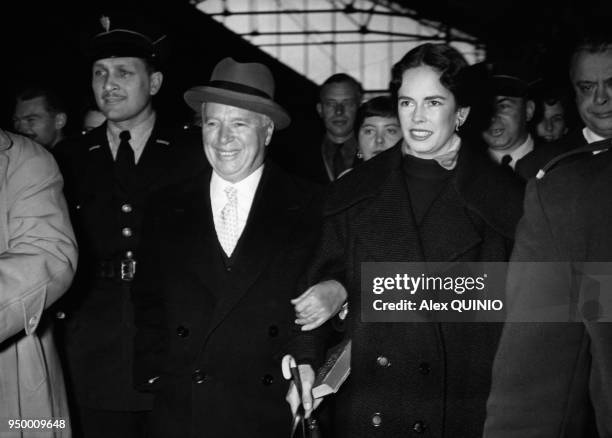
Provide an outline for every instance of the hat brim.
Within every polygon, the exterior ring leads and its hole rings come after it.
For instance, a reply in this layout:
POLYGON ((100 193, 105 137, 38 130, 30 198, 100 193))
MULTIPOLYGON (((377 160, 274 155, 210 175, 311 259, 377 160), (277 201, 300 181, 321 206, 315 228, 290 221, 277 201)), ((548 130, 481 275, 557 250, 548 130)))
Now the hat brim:
POLYGON ((84 48, 85 55, 89 60, 94 61, 101 59, 117 57, 134 57, 152 60, 156 59, 160 59, 164 51, 161 47, 166 38, 161 39, 159 43, 152 43, 136 33, 116 31, 105 34, 98 35, 88 42, 84 48))
POLYGON ((223 104, 245 109, 262 114, 268 115, 274 123, 276 129, 283 129, 290 125, 291 120, 289 115, 282 107, 271 100, 261 97, 226 89, 207 86, 201 86, 192 88, 184 93, 185 102, 195 111, 200 111, 203 102, 211 102, 223 104))
POLYGON ((492 82, 491 86, 494 95, 498 96, 519 97, 526 97, 528 94, 528 84, 518 79, 510 77, 503 77, 497 76, 492 78, 492 82))

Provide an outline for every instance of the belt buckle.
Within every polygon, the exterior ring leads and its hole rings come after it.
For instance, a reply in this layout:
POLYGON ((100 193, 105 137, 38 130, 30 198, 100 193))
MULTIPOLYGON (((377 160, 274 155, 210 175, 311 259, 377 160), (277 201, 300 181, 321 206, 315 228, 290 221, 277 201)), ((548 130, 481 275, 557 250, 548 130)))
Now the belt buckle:
POLYGON ((129 282, 133 280, 136 269, 136 260, 131 258, 121 259, 120 268, 120 276, 121 280, 129 282))

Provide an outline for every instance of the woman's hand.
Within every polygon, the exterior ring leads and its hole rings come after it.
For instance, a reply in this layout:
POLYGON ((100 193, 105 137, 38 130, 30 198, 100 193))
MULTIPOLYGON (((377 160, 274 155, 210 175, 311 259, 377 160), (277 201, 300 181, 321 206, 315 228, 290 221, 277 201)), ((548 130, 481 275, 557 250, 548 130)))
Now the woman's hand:
POLYGON ((318 327, 338 313, 347 297, 347 292, 343 285, 335 280, 328 280, 319 283, 311 287, 298 297, 290 301, 294 306, 296 314, 296 319, 295 323, 303 326, 300 330, 305 331, 314 329, 318 327))

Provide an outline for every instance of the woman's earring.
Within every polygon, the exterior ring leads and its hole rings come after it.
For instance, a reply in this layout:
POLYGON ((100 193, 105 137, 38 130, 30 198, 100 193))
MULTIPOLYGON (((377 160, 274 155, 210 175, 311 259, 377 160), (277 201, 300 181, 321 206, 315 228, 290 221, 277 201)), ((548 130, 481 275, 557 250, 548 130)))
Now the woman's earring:
POLYGON ((460 118, 457 118, 456 120, 455 127, 455 131, 458 132, 460 127, 462 126, 463 122, 464 121, 460 118))

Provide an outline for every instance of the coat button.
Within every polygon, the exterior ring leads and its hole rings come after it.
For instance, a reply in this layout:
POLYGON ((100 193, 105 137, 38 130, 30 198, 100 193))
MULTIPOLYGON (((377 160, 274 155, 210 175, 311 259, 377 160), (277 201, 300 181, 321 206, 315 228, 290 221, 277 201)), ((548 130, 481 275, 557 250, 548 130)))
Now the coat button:
POLYGON ((379 356, 377 359, 377 364, 382 367, 387 367, 391 365, 391 364, 388 358, 384 356, 379 356))
POLYGON ((431 369, 430 364, 426 362, 422 362, 419 366, 419 372, 424 375, 430 374, 429 373, 431 369))
POLYGON ((263 385, 268 386, 270 386, 274 381, 274 380, 273 376, 267 374, 262 377, 262 381, 263 385))
POLYGON ((121 232, 124 237, 128 237, 132 236, 132 232, 131 228, 127 227, 124 227, 121 231, 121 232))
POLYGON ((57 311, 55 317, 56 315, 56 319, 65 319, 66 317, 66 316, 65 312, 61 311, 57 311))
POLYGON ((424 433, 427 428, 427 427, 425 423, 421 421, 416 421, 413 426, 413 430, 417 433, 424 433))
POLYGON ((121 206, 121 211, 124 213, 128 213, 132 212, 132 206, 130 204, 126 203, 121 206))
POLYGON ((269 327, 268 332, 270 337, 274 337, 278 336, 279 330, 277 326, 273 325, 269 327))
POLYGON ((177 326, 176 332, 178 336, 184 338, 188 336, 189 334, 189 330, 183 326, 179 326, 178 328, 177 326))
POLYGON ((379 427, 382 423, 382 417, 380 413, 374 413, 371 419, 372 425, 375 427, 379 427))
POLYGON ((192 379, 195 383, 200 384, 208 380, 208 376, 201 370, 200 369, 196 369, 193 373, 192 375, 192 379))

